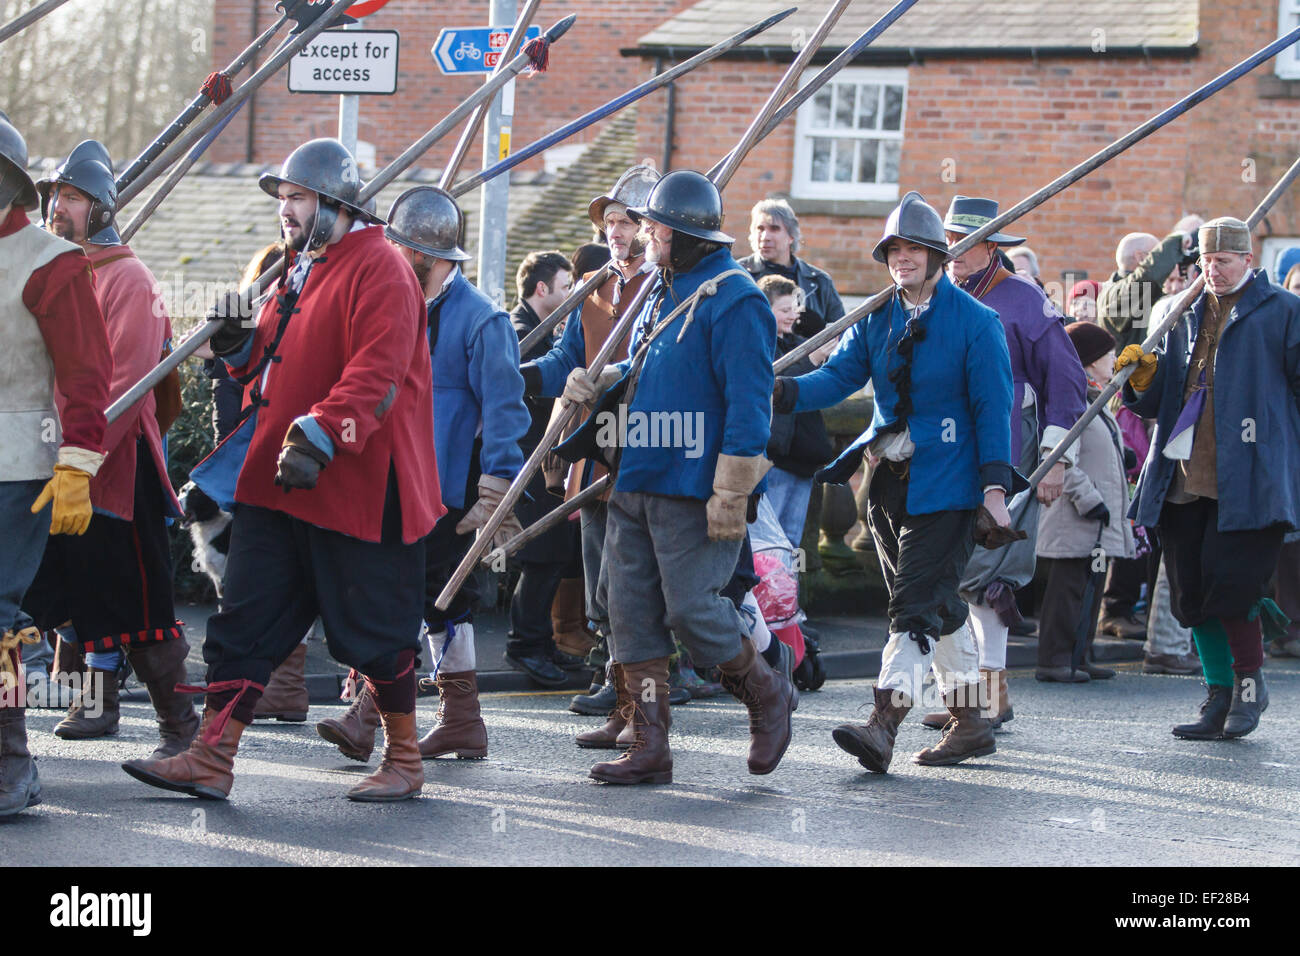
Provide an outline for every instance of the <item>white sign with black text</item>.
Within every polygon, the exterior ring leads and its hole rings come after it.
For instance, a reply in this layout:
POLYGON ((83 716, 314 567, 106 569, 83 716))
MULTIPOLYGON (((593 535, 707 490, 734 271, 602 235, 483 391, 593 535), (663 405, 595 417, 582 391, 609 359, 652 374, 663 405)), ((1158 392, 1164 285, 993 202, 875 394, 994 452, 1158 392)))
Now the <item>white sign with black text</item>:
POLYGON ((288 74, 288 89, 296 93, 359 94, 394 94, 397 88, 399 40, 398 31, 331 30, 323 32, 290 60, 288 74))

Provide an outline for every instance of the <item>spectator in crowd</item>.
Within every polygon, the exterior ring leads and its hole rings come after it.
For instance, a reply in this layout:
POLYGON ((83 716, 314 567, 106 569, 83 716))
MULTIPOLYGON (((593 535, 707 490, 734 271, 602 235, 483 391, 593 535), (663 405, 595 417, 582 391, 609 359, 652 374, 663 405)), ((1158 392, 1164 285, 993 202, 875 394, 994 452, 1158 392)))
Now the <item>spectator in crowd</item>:
POLYGON ((607 244, 596 242, 590 242, 579 246, 574 252, 570 260, 572 275, 576 278, 585 276, 605 265, 610 259, 610 250, 607 244))
POLYGON ((1091 322, 1095 324, 1097 320, 1097 298, 1101 287, 1100 283, 1094 280, 1083 279, 1076 282, 1072 287, 1066 302, 1067 312, 1073 321, 1091 322))
POLYGON ((1290 247, 1280 252, 1275 263, 1276 281, 1285 288, 1287 284, 1287 280, 1294 266, 1300 265, 1300 247, 1290 247))
POLYGON ((1013 263, 1015 273, 1028 279, 1043 287, 1037 255, 1027 244, 1006 249, 1006 253, 1013 263))
MULTIPOLYGON (((1080 439, 1076 465, 1066 470, 1063 494, 1040 512, 1037 553, 1047 571, 1047 586, 1040 614, 1037 680, 1078 683, 1115 676, 1113 670, 1088 665, 1100 595, 1101 572, 1096 568, 1099 554, 1130 558, 1135 554, 1135 540, 1126 514, 1129 502, 1123 441, 1119 424, 1109 410, 1104 410, 1088 424, 1080 439)), ((1113 375, 1115 339, 1109 332, 1092 323, 1074 322, 1066 329, 1088 377, 1088 401, 1094 401, 1113 375)))
POLYGON ((797 216, 789 203, 781 199, 764 199, 752 208, 749 239, 753 254, 739 263, 750 272, 756 282, 765 275, 778 275, 791 281, 802 291, 801 313, 793 331, 805 337, 813 335, 846 313, 829 274, 796 257, 801 238, 797 216))
POLYGON ((1199 216, 1189 215, 1181 219, 1163 241, 1148 233, 1135 232, 1124 235, 1116 249, 1117 272, 1103 285, 1098 298, 1098 315, 1100 323, 1116 337, 1118 348, 1141 342, 1149 331, 1151 309, 1164 294, 1163 284, 1178 265, 1196 261, 1196 232, 1202 221, 1199 216))
POLYGON ((1300 295, 1300 262, 1290 267, 1283 280, 1282 285, 1285 290, 1294 294, 1300 295))
MULTIPOLYGON (((767 454, 774 466, 768 474, 766 494, 777 520, 793 548, 800 547, 814 475, 819 468, 834 458, 834 452, 820 411, 797 413, 774 412, 767 454)), ((766 275, 757 283, 771 305, 777 324, 777 356, 783 356, 806 339, 794 331, 799 313, 799 288, 790 280, 777 275, 766 275)), ((832 341, 790 367, 791 375, 797 375, 813 371, 833 350, 836 343, 832 341)))

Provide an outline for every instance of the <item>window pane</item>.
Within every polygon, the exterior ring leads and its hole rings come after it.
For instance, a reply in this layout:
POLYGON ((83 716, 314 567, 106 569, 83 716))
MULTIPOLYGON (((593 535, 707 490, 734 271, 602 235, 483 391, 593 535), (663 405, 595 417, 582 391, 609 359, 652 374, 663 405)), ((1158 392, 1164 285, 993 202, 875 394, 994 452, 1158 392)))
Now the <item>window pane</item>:
POLYGON ((854 84, 835 84, 836 94, 835 121, 834 125, 838 129, 852 129, 855 109, 855 103, 857 88, 854 84))
POLYGON ((835 147, 834 181, 847 183, 853 181, 854 159, 856 142, 852 140, 836 140, 835 147))
POLYGON ((857 173, 855 181, 859 183, 876 183, 878 140, 862 140, 859 145, 857 173))
POLYGON ((812 160, 810 179, 814 182, 829 182, 831 152, 834 141, 828 138, 818 137, 813 139, 812 160))
POLYGON ((897 140, 890 140, 881 142, 881 166, 879 182, 895 184, 899 182, 899 165, 901 150, 901 142, 897 140))
POLYGON ((878 84, 863 84, 859 88, 858 110, 857 125, 858 129, 877 129, 879 120, 879 108, 880 88, 878 84))
POLYGON ((901 130, 904 91, 903 87, 890 85, 885 88, 883 119, 880 128, 888 130, 901 130))
POLYGON ((813 127, 818 128, 828 128, 830 124, 831 101, 833 86, 824 87, 813 96, 813 127))

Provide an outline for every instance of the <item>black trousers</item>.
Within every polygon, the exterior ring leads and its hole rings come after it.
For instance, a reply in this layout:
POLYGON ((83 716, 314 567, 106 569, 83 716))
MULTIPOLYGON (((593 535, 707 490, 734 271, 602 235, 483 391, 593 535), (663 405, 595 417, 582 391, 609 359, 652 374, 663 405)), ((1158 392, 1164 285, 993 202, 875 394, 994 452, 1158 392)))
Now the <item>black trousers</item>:
POLYGON ((1171 593, 1171 607, 1177 620, 1185 627, 1194 627, 1211 618, 1244 618, 1252 606, 1263 596, 1276 567, 1284 533, 1282 526, 1256 530, 1221 532, 1217 528, 1218 505, 1215 499, 1198 498, 1186 504, 1165 503, 1158 527, 1163 546, 1171 593))
POLYGON ((224 580, 224 607, 209 620, 203 652, 209 682, 246 679, 265 685, 272 671, 296 648, 317 616, 322 619, 329 651, 336 660, 375 680, 393 680, 397 675, 399 654, 418 649, 424 586, 424 542, 402 543, 401 516, 395 477, 390 470, 380 543, 368 542, 315 526, 274 510, 240 504, 234 511, 229 555, 224 580))
POLYGON ((562 563, 523 561, 510 606, 510 626, 507 639, 507 653, 517 657, 549 656, 553 635, 551 608, 560 582, 565 575, 566 565, 562 563))
POLYGON ((872 472, 868 494, 868 524, 875 542, 889 596, 890 633, 923 633, 935 638, 956 631, 967 618, 967 606, 957 593, 961 577, 973 551, 974 510, 953 510, 920 515, 909 515, 906 506, 908 485, 906 465, 883 460, 872 472))
POLYGON ((1102 598, 1101 573, 1092 571, 1093 557, 1054 559, 1039 557, 1039 566, 1046 575, 1046 585, 1039 616, 1037 662, 1039 667, 1066 667, 1073 666, 1082 628, 1085 632, 1083 661, 1096 635, 1095 621, 1102 598))
POLYGON ((166 526, 164 493, 146 442, 138 439, 134 495, 134 519, 129 521, 96 513, 83 536, 50 535, 37 576, 25 595, 23 608, 43 630, 71 621, 85 651, 107 651, 124 646, 138 646, 179 638, 183 633, 175 614, 169 539, 166 526))
POLYGON ((478 592, 474 573, 470 575, 444 611, 436 608, 435 601, 476 539, 474 533, 456 534, 455 527, 469 509, 449 507, 447 512, 437 523, 424 542, 425 559, 424 572, 424 619, 432 633, 444 630, 447 624, 471 620, 473 608, 477 605, 478 592))

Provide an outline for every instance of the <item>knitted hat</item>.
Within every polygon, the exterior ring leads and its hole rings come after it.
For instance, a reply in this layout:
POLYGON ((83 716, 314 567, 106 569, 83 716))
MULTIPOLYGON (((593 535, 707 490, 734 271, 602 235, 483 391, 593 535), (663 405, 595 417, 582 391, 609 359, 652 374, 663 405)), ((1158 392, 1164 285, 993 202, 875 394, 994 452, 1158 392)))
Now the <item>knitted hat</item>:
POLYGON ((1079 356, 1082 365, 1086 367, 1096 361, 1115 348, 1116 340, 1110 332, 1098 325, 1088 322, 1074 322, 1066 326, 1067 333, 1079 356))
POLYGON ((1199 249, 1202 254, 1219 252, 1242 253, 1252 253, 1250 228, 1243 221, 1230 217, 1221 217, 1208 221, 1199 228, 1199 249))
POLYGON ((1095 299, 1100 295, 1101 284, 1094 280, 1084 279, 1076 282, 1071 289, 1067 301, 1067 305, 1075 299, 1081 297, 1095 299))

